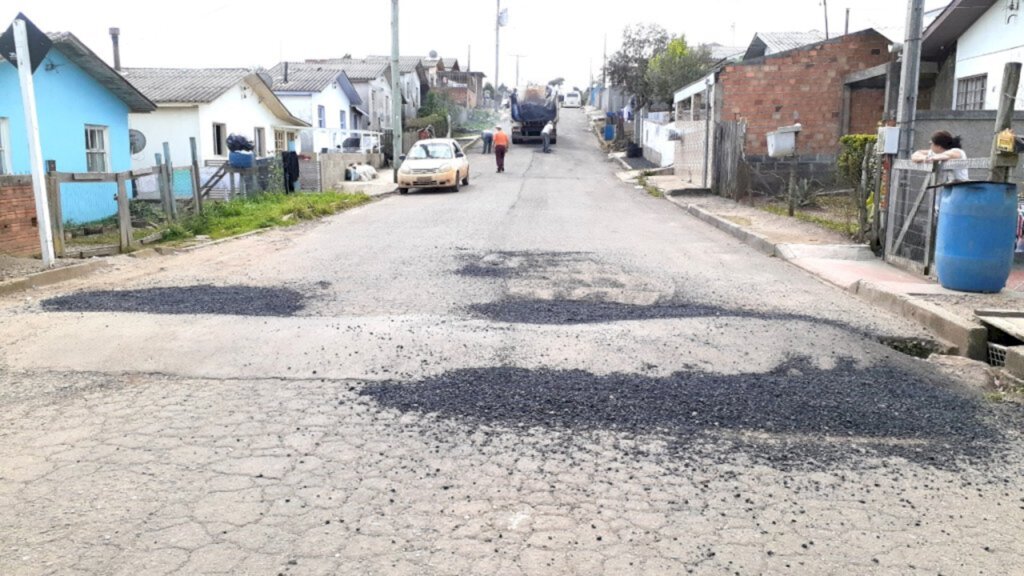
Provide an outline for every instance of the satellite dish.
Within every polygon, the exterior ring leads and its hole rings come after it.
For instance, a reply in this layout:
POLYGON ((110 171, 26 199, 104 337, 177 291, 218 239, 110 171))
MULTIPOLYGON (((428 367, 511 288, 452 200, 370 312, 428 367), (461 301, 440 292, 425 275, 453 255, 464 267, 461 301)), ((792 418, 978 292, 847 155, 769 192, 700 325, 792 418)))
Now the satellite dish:
POLYGON ((429 53, 429 57, 432 59, 436 59, 438 58, 438 54, 436 50, 431 50, 429 53))
POLYGON ((129 129, 129 136, 131 152, 133 155, 141 153, 145 149, 147 141, 145 136, 141 131, 134 129, 129 129))

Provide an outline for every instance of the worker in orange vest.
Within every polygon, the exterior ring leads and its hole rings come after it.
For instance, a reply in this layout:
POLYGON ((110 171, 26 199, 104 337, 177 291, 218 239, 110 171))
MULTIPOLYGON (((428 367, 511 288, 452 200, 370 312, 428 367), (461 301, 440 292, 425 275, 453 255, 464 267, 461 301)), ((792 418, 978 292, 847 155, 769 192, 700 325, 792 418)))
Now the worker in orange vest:
POLYGON ((494 150, 497 166, 497 172, 501 173, 505 171, 505 157, 509 148, 509 140, 508 136, 503 130, 501 126, 497 126, 493 138, 494 150))

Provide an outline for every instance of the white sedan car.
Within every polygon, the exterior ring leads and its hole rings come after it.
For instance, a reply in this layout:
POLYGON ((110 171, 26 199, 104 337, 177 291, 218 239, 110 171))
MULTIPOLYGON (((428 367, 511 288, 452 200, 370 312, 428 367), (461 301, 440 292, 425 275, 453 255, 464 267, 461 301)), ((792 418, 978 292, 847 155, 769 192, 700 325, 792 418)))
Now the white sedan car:
POLYGON ((454 139, 424 139, 415 143, 407 155, 400 157, 403 161, 398 173, 398 189, 400 194, 406 194, 412 188, 446 188, 457 192, 462 185, 469 185, 470 165, 465 153, 454 139))

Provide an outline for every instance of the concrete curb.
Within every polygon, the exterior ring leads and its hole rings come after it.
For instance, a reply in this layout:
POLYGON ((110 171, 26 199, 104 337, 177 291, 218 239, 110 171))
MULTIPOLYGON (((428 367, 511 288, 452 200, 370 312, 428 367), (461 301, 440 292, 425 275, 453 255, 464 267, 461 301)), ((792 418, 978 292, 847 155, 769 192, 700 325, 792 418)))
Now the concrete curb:
POLYGON ((665 195, 666 199, 702 221, 729 234, 766 255, 772 257, 780 257, 780 252, 777 246, 762 236, 744 229, 740 226, 708 211, 694 205, 678 201, 675 197, 665 195))
POLYGON ((887 310, 897 315, 914 321, 926 328, 956 347, 956 354, 980 361, 986 361, 988 352, 988 331, 982 324, 962 319, 931 303, 905 294, 895 293, 881 286, 863 280, 854 284, 850 291, 862 299, 876 306, 887 310))
MULTIPOLYGON (((805 272, 813 275, 831 285, 853 294, 872 305, 886 310, 896 315, 913 321, 932 332, 939 338, 953 345, 957 355, 983 361, 987 359, 988 330, 979 323, 959 318, 938 306, 924 300, 890 290, 882 286, 861 280, 856 282, 849 288, 837 285, 827 279, 801 268, 805 272)), ((787 250, 764 237, 746 230, 740 226, 701 208, 666 196, 669 201, 706 223, 736 238, 764 254, 789 262, 787 250)))
POLYGON ((86 276, 109 265, 106 260, 96 260, 88 262, 50 270, 11 280, 0 283, 0 297, 22 291, 46 286, 86 276))

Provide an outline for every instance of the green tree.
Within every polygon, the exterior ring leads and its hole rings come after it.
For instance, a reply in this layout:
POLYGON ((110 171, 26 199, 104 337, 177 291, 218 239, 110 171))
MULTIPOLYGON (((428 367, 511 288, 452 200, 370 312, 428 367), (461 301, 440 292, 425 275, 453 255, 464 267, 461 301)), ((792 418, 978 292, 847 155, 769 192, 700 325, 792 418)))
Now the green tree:
POLYGON ((622 47, 610 57, 605 68, 610 84, 624 89, 636 97, 638 107, 646 106, 651 100, 653 89, 648 77, 648 70, 651 59, 667 48, 673 38, 669 32, 658 24, 639 24, 627 26, 623 33, 622 47))
POLYGON ((687 44, 684 35, 672 40, 664 49, 650 59, 647 71, 647 82, 651 89, 650 98, 652 102, 672 104, 675 91, 707 75, 713 64, 713 60, 710 49, 702 45, 691 49, 687 44))

